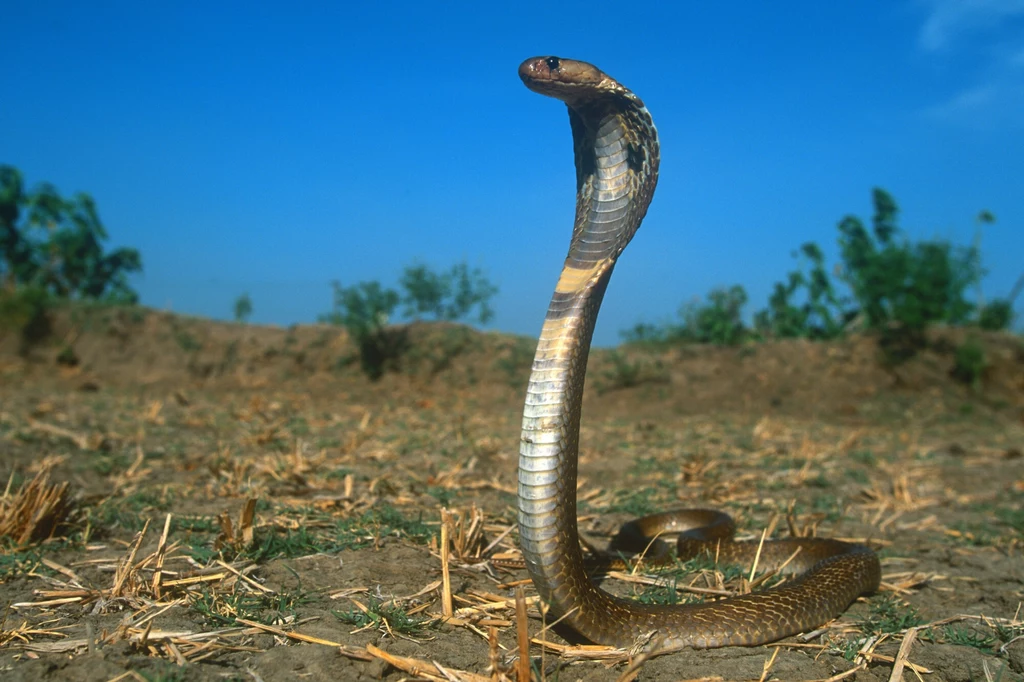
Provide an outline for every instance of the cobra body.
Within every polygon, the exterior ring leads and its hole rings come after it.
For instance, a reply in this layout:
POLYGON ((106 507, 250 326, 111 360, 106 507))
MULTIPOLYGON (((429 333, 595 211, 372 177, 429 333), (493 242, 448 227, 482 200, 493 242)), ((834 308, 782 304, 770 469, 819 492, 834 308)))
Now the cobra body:
MULTIPOLYGON (((664 648, 756 645, 815 628, 839 615, 861 594, 876 590, 881 573, 877 556, 867 547, 826 539, 791 539, 765 543, 758 565, 770 571, 796 555, 785 569, 800 575, 770 590, 702 604, 666 606, 644 605, 610 595, 594 586, 586 572, 577 530, 576 497, 578 442, 585 369, 598 311, 616 261, 645 216, 657 182, 660 157, 657 131, 645 106, 637 96, 589 63, 539 56, 523 62, 518 71, 527 88, 567 103, 574 144, 577 183, 576 217, 569 252, 547 312, 532 369, 525 403, 518 473, 518 515, 521 550, 538 593, 565 622, 594 643, 628 647, 651 632, 664 648)), ((710 551, 724 563, 749 562, 757 544, 732 542, 734 526, 729 516, 706 509, 650 516, 625 526, 624 536, 651 537, 664 532, 679 534, 679 556, 710 551)))

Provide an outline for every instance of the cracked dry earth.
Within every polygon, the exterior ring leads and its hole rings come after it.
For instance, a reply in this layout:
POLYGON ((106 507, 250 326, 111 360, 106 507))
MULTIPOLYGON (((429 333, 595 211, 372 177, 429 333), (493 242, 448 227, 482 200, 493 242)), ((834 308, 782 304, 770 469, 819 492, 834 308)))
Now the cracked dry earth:
MULTIPOLYGON (((572 646, 571 632, 545 628, 532 587, 518 561, 514 510, 516 447, 531 341, 440 326, 414 329, 408 361, 373 384, 360 375, 343 334, 328 328, 261 329, 153 314, 78 335, 75 368, 54 364, 60 345, 38 349, 27 358, 0 352, 0 474, 12 478, 5 500, 42 470, 51 484, 66 483, 72 514, 47 542, 18 546, 8 539, 0 552, 0 678, 7 680, 517 680, 516 588, 523 586, 534 680, 1024 680, 1024 363, 1017 338, 985 339, 995 370, 976 391, 952 381, 940 348, 893 374, 880 368, 869 338, 833 344, 779 343, 739 349, 595 352, 584 406, 579 493, 581 528, 594 546, 607 541, 621 523, 637 515, 672 507, 711 506, 733 513, 744 535, 807 533, 868 541, 882 557, 883 588, 816 633, 763 647, 680 652, 639 661, 624 651, 572 646), (448 561, 453 616, 445 618, 442 558, 448 561), (622 356, 641 370, 622 382, 622 356), (441 509, 451 510, 442 553, 441 509)), ((652 601, 689 601, 698 593, 746 590, 741 572, 705 564, 606 575, 604 589, 652 601)))

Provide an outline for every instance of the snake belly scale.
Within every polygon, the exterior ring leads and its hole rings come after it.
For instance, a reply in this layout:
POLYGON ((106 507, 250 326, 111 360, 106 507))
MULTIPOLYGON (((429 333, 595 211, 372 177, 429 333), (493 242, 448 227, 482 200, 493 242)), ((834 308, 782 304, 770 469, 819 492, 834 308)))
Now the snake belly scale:
MULTIPOLYGON (((781 567, 796 576, 771 589, 708 603, 669 606, 641 604, 607 594, 594 585, 586 572, 577 529, 576 490, 579 432, 585 370, 598 311, 617 259, 643 221, 657 182, 660 154, 657 131, 648 110, 635 94, 589 63, 552 57, 537 57, 524 61, 518 72, 528 89, 561 100, 567 105, 574 146, 577 184, 576 216, 569 251, 547 312, 532 368, 525 402, 518 472, 518 520, 521 548, 529 573, 542 599, 549 604, 554 614, 592 642, 626 648, 652 634, 660 648, 704 648, 765 643, 817 627, 841 614, 858 596, 878 589, 881 568, 876 555, 868 547, 829 539, 795 538, 765 542, 758 565, 768 570, 781 567)), ((643 539, 665 533, 678 534, 678 555, 683 558, 707 550, 724 563, 750 562, 757 544, 733 542, 734 526, 729 516, 711 510, 685 510, 646 517, 627 525, 623 531, 643 539)))

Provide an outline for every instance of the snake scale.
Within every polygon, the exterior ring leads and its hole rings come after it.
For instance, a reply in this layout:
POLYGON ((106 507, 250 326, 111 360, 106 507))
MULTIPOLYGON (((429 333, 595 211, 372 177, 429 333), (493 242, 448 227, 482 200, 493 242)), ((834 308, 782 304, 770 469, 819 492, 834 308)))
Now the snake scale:
MULTIPOLYGON (((576 492, 579 431, 585 370, 599 308, 617 260, 645 216, 657 182, 660 158, 658 135, 649 111, 635 94, 591 64, 554 57, 534 57, 523 62, 518 72, 527 88, 567 104, 574 145, 577 186, 575 221, 569 250, 546 315, 531 372, 525 404, 518 471, 518 522, 522 552, 530 575, 540 595, 557 617, 594 643, 628 648, 652 633, 661 648, 747 646, 765 643, 818 627, 842 613, 860 595, 879 588, 880 564, 874 552, 865 546, 827 539, 795 538, 765 542, 758 565, 768 571, 781 567, 794 577, 771 589, 702 604, 646 605, 609 595, 594 585, 586 572, 577 529, 576 492)), ((758 543, 733 542, 734 524, 727 515, 711 510, 684 510, 642 518, 624 527, 625 534, 642 539, 666 533, 678 534, 678 554, 682 559, 706 551, 723 563, 750 563, 758 543)))

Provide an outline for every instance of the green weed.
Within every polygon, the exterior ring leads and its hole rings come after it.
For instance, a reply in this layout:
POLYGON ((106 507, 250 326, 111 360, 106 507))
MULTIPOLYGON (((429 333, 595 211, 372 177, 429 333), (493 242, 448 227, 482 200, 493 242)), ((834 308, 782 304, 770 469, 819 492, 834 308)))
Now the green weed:
POLYGON ((958 347, 955 352, 955 363, 952 372, 952 376, 959 381, 969 386, 976 391, 980 389, 983 376, 988 364, 983 347, 977 339, 970 338, 958 347))
POLYGON ((993 331, 1005 330, 1010 328, 1014 320, 1013 302, 1008 299, 995 299, 982 307, 979 313, 978 326, 983 329, 993 331))
POLYGON ((243 323, 247 322, 253 311, 252 299, 248 293, 244 293, 235 300, 233 308, 234 318, 236 322, 243 323))
POLYGON ((870 615, 859 623, 861 631, 868 635, 888 633, 894 634, 919 625, 923 622, 915 608, 902 602, 895 595, 887 595, 872 601, 870 608, 870 615))
POLYGON ((238 617, 270 625, 280 624, 286 617, 296 615, 296 607, 312 601, 312 597, 304 592, 265 594, 237 589, 229 593, 205 590, 190 594, 190 606, 206 620, 209 625, 216 627, 236 625, 238 617))
POLYGON ((146 521, 150 519, 157 513, 168 510, 169 506, 167 500, 147 492, 141 492, 122 498, 108 498, 96 506, 86 509, 86 519, 93 532, 105 533, 120 528, 132 532, 137 532, 145 526, 146 521))
POLYGON ((358 629, 370 627, 384 629, 408 635, 415 635, 422 631, 425 626, 426 619, 410 616, 405 609, 391 602, 385 602, 372 596, 365 611, 354 607, 345 612, 331 610, 333 614, 340 621, 358 629))
POLYGON ((153 666, 157 670, 142 670, 138 671, 140 676, 147 682, 187 682, 191 677, 191 670, 189 665, 181 666, 165 661, 156 660, 152 662, 153 666))
POLYGON ((677 584, 675 577, 670 577, 667 581, 662 584, 654 586, 649 586, 644 589, 636 596, 636 600, 642 604, 671 605, 690 602, 695 600, 682 598, 676 588, 677 584))
POLYGON ((360 516, 338 521, 331 527, 310 529, 303 525, 296 529, 283 532, 275 529, 257 533, 254 545, 238 555, 259 562, 263 562, 282 557, 291 558, 320 553, 328 553, 378 544, 384 538, 391 537, 402 538, 421 544, 425 543, 438 532, 419 520, 409 519, 390 506, 382 506, 366 512, 360 516))
POLYGON ((631 361, 622 354, 616 351, 612 351, 607 356, 611 363, 611 367, 603 372, 597 384, 597 389, 600 394, 613 390, 629 388, 648 383, 669 383, 670 375, 661 362, 647 359, 638 359, 631 361))
POLYGON ((962 624, 953 624, 943 627, 942 636, 946 643, 972 647, 986 653, 994 653, 994 649, 998 642, 998 638, 987 632, 983 632, 971 626, 962 624))

